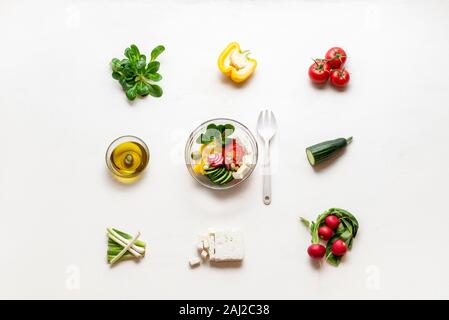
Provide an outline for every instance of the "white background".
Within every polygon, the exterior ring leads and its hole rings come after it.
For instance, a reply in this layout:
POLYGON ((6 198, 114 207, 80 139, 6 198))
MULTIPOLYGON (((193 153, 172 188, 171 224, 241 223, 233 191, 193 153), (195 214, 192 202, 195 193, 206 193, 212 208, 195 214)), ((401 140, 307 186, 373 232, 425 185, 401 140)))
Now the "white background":
POLYGON ((449 298, 447 264, 449 152, 449 85, 446 61, 449 57, 449 1, 116 1, 5 1, 0 1, 0 137, 0 225, 1 229, 0 298, 214 298, 292 299, 317 298, 449 298), (183 162, 183 149, 189 133, 204 120, 225 116, 241 121, 254 132, 258 111, 268 106, 277 115, 279 130, 273 145, 274 172, 272 206, 262 205, 262 181, 259 170, 241 187, 227 192, 212 192, 198 185, 189 175, 183 162), (311 263, 305 251, 311 239, 297 218, 301 215, 311 218, 333 206, 344 208, 356 214, 362 227, 352 249, 339 268, 311 263), (122 57, 124 49, 133 42, 146 53, 160 43, 167 47, 160 57, 164 94, 159 100, 150 97, 130 103, 110 73, 109 60, 122 57), (209 227, 241 227, 245 233, 246 257, 241 268, 212 268, 206 265, 190 271, 187 260, 195 253, 195 237, 209 227), (151 154, 150 168, 140 182, 131 186, 118 184, 109 175, 103 158, 110 141, 123 134, 134 134, 148 143, 151 154), (319 89, 311 85, 306 74, 312 58, 322 57, 329 47, 337 45, 345 48, 349 56, 347 66, 352 76, 349 88, 341 93, 329 86, 319 89), (147 257, 139 263, 128 261, 111 268, 106 263, 106 226, 114 226, 134 234, 138 229, 149 245, 147 257), (216 65, 217 56, 230 41, 236 40, 259 61, 256 73, 244 86, 235 86, 222 77, 216 65), (354 135, 354 142, 340 158, 316 172, 307 162, 304 149, 315 142, 354 135))

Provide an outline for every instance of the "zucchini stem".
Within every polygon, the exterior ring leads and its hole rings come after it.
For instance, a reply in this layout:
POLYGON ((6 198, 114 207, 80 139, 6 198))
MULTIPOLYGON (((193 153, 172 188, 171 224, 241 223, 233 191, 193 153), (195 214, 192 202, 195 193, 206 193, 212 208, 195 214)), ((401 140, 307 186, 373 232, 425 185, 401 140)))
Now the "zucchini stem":
POLYGON ((349 136, 346 140, 347 144, 350 144, 352 142, 353 138, 352 135, 350 138, 349 136))

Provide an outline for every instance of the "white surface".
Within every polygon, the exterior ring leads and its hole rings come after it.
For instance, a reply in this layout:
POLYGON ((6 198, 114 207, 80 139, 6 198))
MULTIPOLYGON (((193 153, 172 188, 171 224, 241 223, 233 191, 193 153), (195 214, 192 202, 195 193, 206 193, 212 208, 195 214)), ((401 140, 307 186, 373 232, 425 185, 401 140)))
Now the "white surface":
POLYGON ((447 201, 449 113, 449 83, 445 63, 449 50, 449 2, 441 1, 205 1, 5 1, 0 2, 0 132, 2 138, 0 180, 2 255, 0 259, 0 298, 449 298, 446 248, 449 220, 447 201), (259 109, 269 107, 275 111, 279 126, 273 152, 275 169, 272 206, 264 206, 261 197, 262 180, 259 171, 238 190, 213 193, 196 184, 183 165, 183 147, 190 131, 209 118, 225 116, 242 121, 254 131, 259 109), (310 239, 298 220, 300 215, 312 218, 333 205, 352 211, 359 219, 361 228, 353 249, 339 269, 326 265, 316 269, 305 252, 310 239), (160 57, 164 96, 159 99, 148 98, 129 104, 118 84, 111 77, 108 63, 133 42, 146 52, 163 43, 168 50, 160 57), (241 268, 188 268, 188 258, 195 254, 196 235, 209 227, 241 227, 245 234, 246 258, 241 268), (119 185, 108 175, 103 156, 110 141, 123 134, 134 134, 147 141, 151 152, 151 164, 143 180, 133 186, 119 185), (306 73, 312 57, 322 56, 333 44, 343 46, 350 56, 347 66, 352 75, 349 89, 341 93, 329 87, 321 90, 310 85, 306 73), (124 262, 111 269, 105 262, 106 246, 105 228, 112 225, 130 232, 142 231, 142 238, 149 243, 148 254, 141 263, 124 262), (215 66, 219 52, 233 39, 252 52, 259 63, 255 76, 241 88, 224 80, 215 66), (316 173, 307 163, 304 148, 321 140, 353 135, 355 140, 344 155, 325 169, 316 173), (206 289, 197 283, 215 283, 206 289))

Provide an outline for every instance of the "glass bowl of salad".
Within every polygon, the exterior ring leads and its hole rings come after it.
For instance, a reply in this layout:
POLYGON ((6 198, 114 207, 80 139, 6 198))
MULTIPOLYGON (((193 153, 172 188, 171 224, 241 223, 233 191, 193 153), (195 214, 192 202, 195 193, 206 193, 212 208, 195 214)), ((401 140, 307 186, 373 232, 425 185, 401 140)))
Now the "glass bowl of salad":
POLYGON ((257 142, 253 135, 248 128, 241 123, 235 120, 223 118, 218 118, 204 122, 191 133, 186 144, 185 151, 185 159, 188 170, 194 179, 204 186, 213 189, 228 189, 237 186, 248 178, 252 173, 257 163, 258 157, 258 147, 257 142))

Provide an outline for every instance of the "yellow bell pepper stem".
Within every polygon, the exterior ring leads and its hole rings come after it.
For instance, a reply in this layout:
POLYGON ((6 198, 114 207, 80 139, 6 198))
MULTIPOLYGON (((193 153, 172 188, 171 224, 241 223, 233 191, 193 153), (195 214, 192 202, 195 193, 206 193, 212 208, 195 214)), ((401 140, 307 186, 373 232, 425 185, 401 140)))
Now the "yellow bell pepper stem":
POLYGON ((250 51, 242 51, 238 43, 232 42, 223 50, 219 57, 218 62, 218 66, 220 70, 234 82, 239 83, 245 81, 254 71, 257 65, 257 61, 248 57, 250 51))

